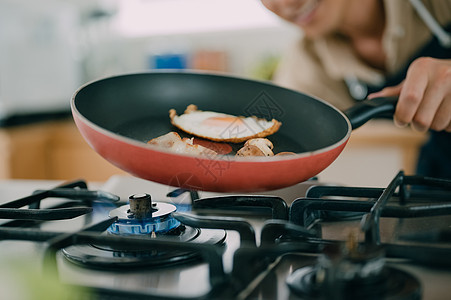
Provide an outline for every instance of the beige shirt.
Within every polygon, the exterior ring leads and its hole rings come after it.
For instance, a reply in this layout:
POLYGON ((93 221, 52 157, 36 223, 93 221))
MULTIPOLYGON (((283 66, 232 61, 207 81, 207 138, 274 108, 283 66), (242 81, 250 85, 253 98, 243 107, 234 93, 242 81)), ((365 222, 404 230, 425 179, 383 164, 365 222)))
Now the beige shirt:
MULTIPOLYGON (((340 109, 346 109, 354 103, 344 80, 346 78, 354 78, 370 84, 383 84, 385 76, 395 73, 404 67, 412 56, 428 42, 432 39, 433 35, 431 31, 408 0, 384 0, 386 16, 386 25, 382 41, 386 56, 386 74, 365 64, 355 53, 349 44, 339 36, 333 35, 313 40, 303 38, 291 47, 281 61, 273 79, 277 84, 303 92, 323 99, 340 109)), ((440 25, 445 26, 451 24, 451 0, 422 0, 423 4, 440 25)))

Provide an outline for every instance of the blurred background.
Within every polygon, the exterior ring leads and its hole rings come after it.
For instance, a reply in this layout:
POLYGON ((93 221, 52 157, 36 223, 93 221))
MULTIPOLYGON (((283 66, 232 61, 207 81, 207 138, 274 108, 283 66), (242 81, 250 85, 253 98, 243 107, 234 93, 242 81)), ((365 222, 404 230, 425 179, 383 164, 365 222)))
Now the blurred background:
MULTIPOLYGON (((113 174, 122 173, 97 155, 80 136, 71 119, 69 103, 70 97, 80 85, 97 78, 127 72, 136 72, 154 69, 195 69, 226 73, 255 79, 270 80, 279 59, 287 47, 301 35, 300 31, 279 19, 263 7, 259 0, 41 0, 34 1, 18 0, 0 0, 0 179, 64 179, 83 178, 87 180, 105 180, 113 174)), ((376 153, 392 168, 371 181, 376 185, 387 180, 402 167, 412 172, 418 146, 424 138, 405 131, 388 139, 383 126, 376 137, 363 133, 354 138, 357 152, 340 159, 330 172, 324 175, 327 180, 343 179, 343 169, 356 168, 356 175, 348 175, 350 181, 361 180, 357 167, 366 167, 368 150, 376 153), (376 147, 388 142, 388 146, 376 147)), ((371 163, 377 166, 382 163, 372 158, 371 163)))
POLYGON ((59 110, 68 107, 68 99, 73 91, 82 83, 100 77, 119 73, 158 68, 203 69, 227 72, 247 76, 268 78, 281 49, 298 33, 294 28, 282 22, 263 8, 259 0, 250 0, 80 0, 65 1, 49 0, 28 1, 22 0, 0 0, 0 116, 4 118, 9 115, 39 111, 59 110))

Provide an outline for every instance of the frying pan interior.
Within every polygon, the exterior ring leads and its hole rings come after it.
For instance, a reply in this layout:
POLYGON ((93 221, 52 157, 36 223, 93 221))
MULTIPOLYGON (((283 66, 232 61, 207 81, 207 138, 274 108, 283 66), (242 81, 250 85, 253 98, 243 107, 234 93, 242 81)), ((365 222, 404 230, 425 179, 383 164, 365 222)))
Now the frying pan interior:
POLYGON ((330 146, 340 141, 348 134, 349 126, 347 119, 333 107, 309 96, 268 83, 212 74, 176 72, 156 72, 152 73, 129 74, 104 79, 86 85, 78 91, 73 101, 75 107, 83 117, 100 127, 116 134, 144 142, 172 131, 183 133, 175 129, 170 123, 168 112, 172 107, 181 115, 189 104, 197 105, 198 109, 245 116, 254 115, 261 118, 270 119, 274 118, 282 122, 281 130, 268 138, 274 143, 274 152, 289 151, 299 153, 314 151, 330 146))

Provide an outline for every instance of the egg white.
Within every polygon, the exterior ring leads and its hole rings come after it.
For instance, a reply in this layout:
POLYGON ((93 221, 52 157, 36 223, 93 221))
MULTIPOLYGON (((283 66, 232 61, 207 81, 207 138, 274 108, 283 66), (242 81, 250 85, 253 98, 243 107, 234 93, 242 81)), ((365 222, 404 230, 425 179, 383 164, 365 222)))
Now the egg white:
POLYGON ((194 105, 190 105, 183 115, 178 116, 174 110, 170 111, 171 124, 190 134, 203 138, 215 141, 239 143, 252 138, 265 137, 277 131, 280 127, 281 123, 274 119, 270 121, 260 118, 254 116, 250 117, 239 117, 227 114, 209 111, 199 111, 194 105))

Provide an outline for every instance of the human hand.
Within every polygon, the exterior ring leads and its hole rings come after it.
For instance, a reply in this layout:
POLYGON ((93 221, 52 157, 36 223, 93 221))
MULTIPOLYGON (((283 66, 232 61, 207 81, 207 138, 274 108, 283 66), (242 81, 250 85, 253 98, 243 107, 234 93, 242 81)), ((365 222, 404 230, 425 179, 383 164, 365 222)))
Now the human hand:
POLYGON ((451 60, 438 59, 427 57, 422 57, 417 59, 409 66, 405 80, 397 86, 388 87, 378 92, 370 94, 367 99, 382 97, 398 96, 399 98, 394 117, 395 124, 402 127, 411 124, 413 128, 419 131, 426 131, 430 129, 437 131, 444 131, 451 132, 451 60))

